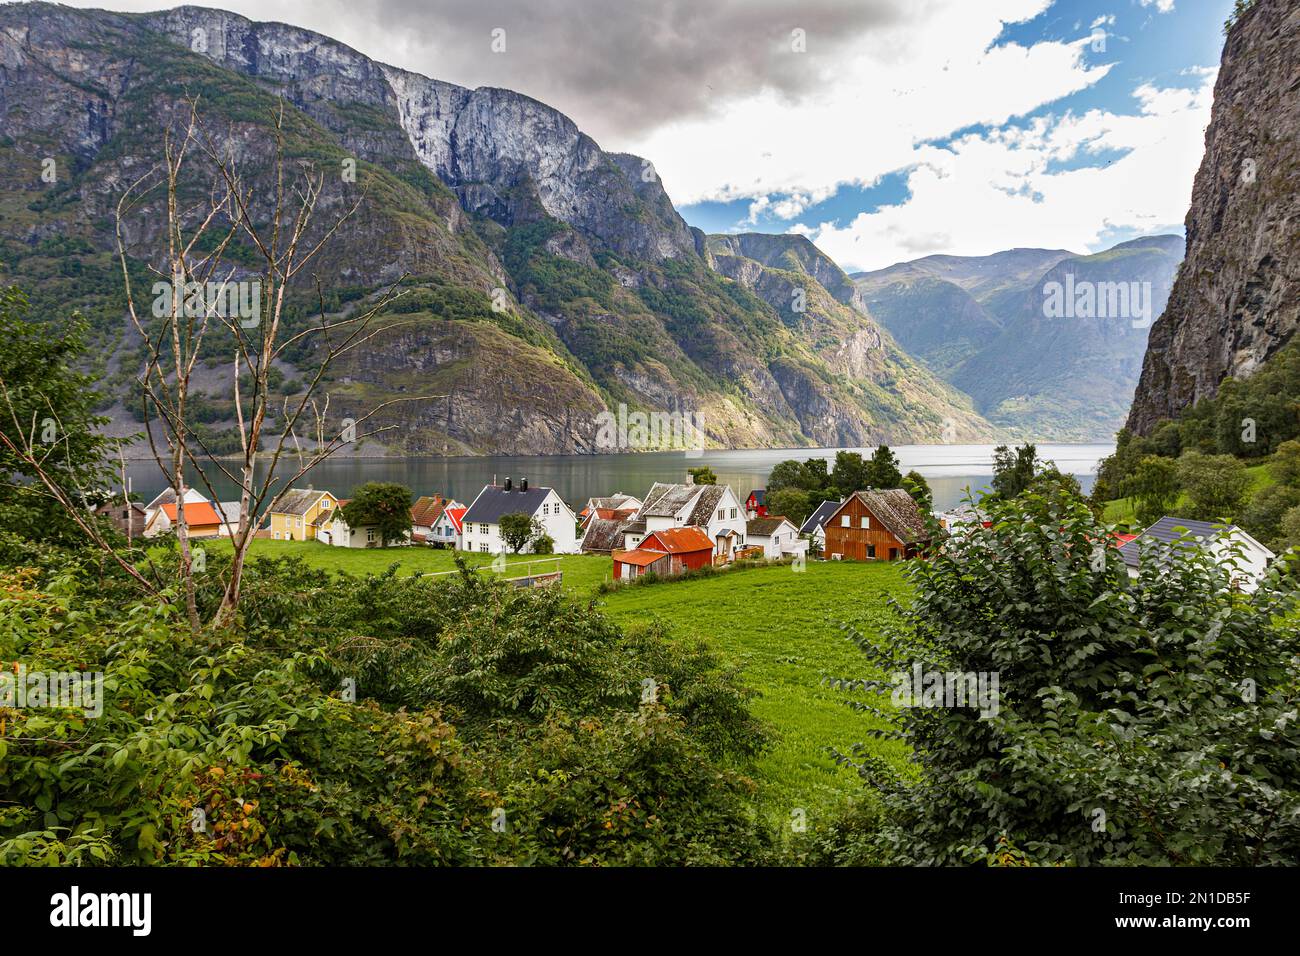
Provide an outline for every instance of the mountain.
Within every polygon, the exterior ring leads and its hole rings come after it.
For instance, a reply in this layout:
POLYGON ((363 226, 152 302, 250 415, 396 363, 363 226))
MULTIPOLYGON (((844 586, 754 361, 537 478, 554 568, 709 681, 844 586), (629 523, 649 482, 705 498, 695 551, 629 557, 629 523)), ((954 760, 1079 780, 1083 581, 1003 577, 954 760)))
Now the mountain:
POLYGON ((1248 377, 1293 337, 1300 324, 1300 7, 1290 0, 1258 0, 1241 14, 1226 36, 1203 160, 1196 177, 1186 224, 1186 257, 1166 309, 1154 326, 1127 427, 1147 435, 1161 419, 1173 418, 1200 399, 1214 395, 1225 377, 1248 377))
POLYGON ((1138 377, 1150 321, 1164 306, 1181 256, 1183 240, 1173 235, 1132 240, 1095 255, 1080 256, 1064 250, 1016 249, 983 257, 932 256, 853 277, 868 309, 907 351, 974 401, 977 412, 1021 439, 1108 441, 1123 422, 1138 377), (1146 318, 1130 313, 1139 304, 1150 310, 1146 318), (1052 292, 1059 292, 1062 308, 1053 312, 1052 292), (1134 291, 1142 301, 1119 302, 1134 291))
MULTIPOLYGON (((327 284, 327 309, 342 315, 403 275, 406 295, 387 310, 381 335, 334 368, 325 384, 332 414, 355 417, 389 398, 409 398, 371 422, 393 429, 360 453, 581 453, 598 451, 598 415, 613 408, 690 413, 716 446, 789 446, 934 440, 947 425, 969 440, 996 434, 966 398, 906 356, 865 312, 854 307, 852 282, 810 245, 779 269, 745 255, 773 280, 777 272, 799 273, 815 313, 794 319, 784 304, 717 259, 676 211, 648 160, 603 150, 560 112, 511 90, 464 88, 388 66, 317 33, 195 6, 142 15, 77 10, 45 3, 0 5, 0 160, 15 176, 0 196, 0 280, 29 290, 36 314, 59 316, 78 306, 94 329, 96 362, 109 394, 125 395, 143 354, 123 315, 120 277, 112 254, 116 200, 159 158, 163 134, 188 118, 187 96, 198 96, 204 124, 239 156, 243 174, 262 196, 273 191, 274 111, 285 103, 285 150, 292 163, 326 171, 320 206, 338 210, 364 196, 360 211, 313 262, 327 284), (354 161, 355 183, 331 173, 354 161)), ((158 260, 166 217, 156 195, 135 209, 125 226, 132 268, 142 275, 158 260)), ((224 395, 229 357, 213 342, 199 400, 215 448, 233 411, 224 395)), ((294 395, 313 354, 302 350, 278 369, 280 390, 294 395)), ((305 326, 314 304, 310 282, 294 290, 297 321, 305 326)), ((109 408, 119 431, 139 430, 127 402, 109 408)))

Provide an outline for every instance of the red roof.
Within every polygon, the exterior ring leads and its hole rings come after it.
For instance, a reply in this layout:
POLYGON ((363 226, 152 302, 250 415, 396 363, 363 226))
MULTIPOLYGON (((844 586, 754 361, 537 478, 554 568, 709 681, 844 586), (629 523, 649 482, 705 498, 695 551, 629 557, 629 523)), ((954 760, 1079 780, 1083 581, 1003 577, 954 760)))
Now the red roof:
POLYGON ((680 528, 667 529, 654 532, 641 542, 640 549, 649 549, 671 554, 690 553, 707 550, 712 551, 713 543, 702 529, 692 526, 680 528), (653 547, 657 544, 658 548, 653 547))
POLYGON ((455 508, 447 508, 444 512, 450 519, 456 532, 459 534, 463 532, 462 522, 464 516, 469 509, 466 507, 457 507, 455 508))
POLYGON ((648 566, 658 561, 665 559, 667 553, 637 549, 631 551, 615 552, 611 555, 614 561, 643 567, 648 566))
POLYGON ((423 496, 416 500, 411 508, 412 522, 414 526, 430 527, 437 521, 444 509, 446 502, 440 494, 431 496, 423 496))
MULTIPOLYGON (((222 520, 211 503, 205 501, 201 503, 185 503, 185 518, 188 526, 206 526, 223 524, 222 520)), ((161 505, 161 509, 172 523, 177 523, 177 506, 174 502, 161 505)))

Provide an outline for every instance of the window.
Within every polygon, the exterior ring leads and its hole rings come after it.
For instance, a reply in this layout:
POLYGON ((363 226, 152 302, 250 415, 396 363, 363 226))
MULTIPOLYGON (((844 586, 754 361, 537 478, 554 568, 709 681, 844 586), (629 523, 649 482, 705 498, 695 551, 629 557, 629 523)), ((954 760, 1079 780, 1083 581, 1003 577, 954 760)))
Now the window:
POLYGON ((850 527, 851 523, 851 518, 848 514, 841 517, 841 526, 846 528, 850 527))
POLYGON ((861 519, 861 529, 870 529, 870 518, 864 515, 861 519))
POLYGON ((717 516, 719 520, 725 520, 726 516, 726 509, 719 509, 717 516))
POLYGON ((483 553, 489 553, 489 546, 487 542, 482 542, 479 546, 479 551, 483 553))
POLYGON ((375 530, 372 528, 367 528, 366 533, 366 537, 367 543, 373 543, 376 538, 375 530))
POLYGON ((867 558, 875 558, 876 556, 875 545, 867 545, 867 558))
POLYGON ((480 523, 479 527, 480 533, 485 535, 490 533, 489 529, 489 525, 485 523, 480 523))
POLYGON ((737 509, 733 508, 731 510, 730 517, 734 520, 737 516, 737 509))

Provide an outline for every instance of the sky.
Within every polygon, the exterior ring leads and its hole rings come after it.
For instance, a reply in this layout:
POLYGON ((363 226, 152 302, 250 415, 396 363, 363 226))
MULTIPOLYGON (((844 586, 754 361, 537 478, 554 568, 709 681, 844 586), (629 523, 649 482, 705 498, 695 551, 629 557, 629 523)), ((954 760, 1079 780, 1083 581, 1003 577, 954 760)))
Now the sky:
MULTIPOLYGON (((327 34, 378 60, 461 85, 510 87, 562 110, 606 149, 649 158, 686 221, 709 232, 794 232, 806 235, 848 271, 869 270, 931 254, 984 255, 1018 246, 1096 251, 1142 235, 1180 232, 1201 158, 1229 0, 471 0, 229 0, 211 4, 260 20, 280 20, 327 34)), ((139 11, 166 5, 138 0, 74 1, 73 5, 139 11)))

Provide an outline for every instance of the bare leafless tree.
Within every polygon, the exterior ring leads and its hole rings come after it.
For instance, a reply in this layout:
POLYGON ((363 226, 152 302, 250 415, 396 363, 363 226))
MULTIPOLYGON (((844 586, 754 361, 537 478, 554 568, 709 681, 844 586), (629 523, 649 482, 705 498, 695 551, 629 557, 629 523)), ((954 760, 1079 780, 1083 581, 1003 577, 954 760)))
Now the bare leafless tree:
MULTIPOLYGON (((162 159, 129 185, 116 205, 116 244, 129 320, 142 341, 143 361, 137 378, 148 448, 174 495, 179 562, 176 575, 191 628, 230 626, 239 607, 244 571, 260 515, 273 510, 299 477, 346 446, 397 427, 361 428, 390 405, 439 397, 413 396, 382 402, 355 418, 329 422, 329 395, 323 391, 332 365, 395 324, 375 320, 400 295, 405 276, 340 315, 329 314, 321 281, 306 270, 363 204, 364 190, 328 222, 315 216, 328 180, 325 169, 286 160, 284 102, 271 116, 274 141, 273 184, 260 191, 231 146, 234 137, 210 137, 200 119, 198 100, 189 100, 187 117, 163 136, 162 159), (222 599, 210 622, 200 620, 195 574, 200 572, 185 500, 188 489, 199 485, 219 510, 218 476, 239 489, 239 518, 231 533, 233 557, 222 581, 222 599), (225 458, 213 452, 196 423, 194 376, 202 355, 231 355, 231 391, 239 451, 225 458), (160 242, 146 235, 141 244, 161 247, 166 265, 148 267, 155 280, 148 310, 142 308, 130 265, 139 252, 128 240, 132 219, 154 215, 159 204, 165 206, 165 235, 160 242), (289 351, 310 357, 301 392, 292 397, 274 397, 270 373, 289 351), (294 300, 315 300, 314 318, 296 328, 289 320, 294 300), (227 253, 236 243, 257 265, 227 264, 227 253)), ((119 565, 149 592, 166 600, 168 587, 152 564, 153 580, 139 568, 139 554, 120 555, 85 507, 86 490, 64 488, 41 464, 46 451, 23 437, 31 430, 16 419, 0 435, 99 548, 112 552, 119 565)))

